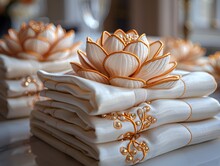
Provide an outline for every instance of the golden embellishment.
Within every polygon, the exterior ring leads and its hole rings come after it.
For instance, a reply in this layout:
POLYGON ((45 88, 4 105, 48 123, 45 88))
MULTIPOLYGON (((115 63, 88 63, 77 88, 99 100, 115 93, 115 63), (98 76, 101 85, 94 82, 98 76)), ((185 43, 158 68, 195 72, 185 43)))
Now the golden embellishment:
POLYGON ((127 34, 123 36, 122 35, 118 35, 121 37, 119 38, 122 38, 126 45, 137 40, 138 36, 138 35, 127 34))
POLYGON ((127 147, 121 147, 120 150, 121 154, 125 156, 126 156, 125 162, 135 164, 143 160, 146 156, 149 150, 149 148, 146 142, 145 141, 139 142, 138 143, 137 138, 140 137, 136 135, 134 136, 130 139, 128 145, 127 143, 127 147), (135 156, 139 153, 141 152, 142 153, 142 157, 141 159, 139 158, 135 158, 135 156))
POLYGON ((190 138, 187 144, 185 145, 189 145, 191 143, 192 139, 192 133, 190 129, 184 124, 182 123, 178 123, 181 125, 185 128, 187 129, 190 134, 190 138))
MULTIPOLYGON (((39 85, 37 81, 36 82, 36 78, 35 80, 32 76, 27 76, 26 78, 25 76, 23 83, 22 81, 22 85, 23 87, 27 87, 31 84, 33 84, 35 86, 36 90, 38 93, 41 89, 41 86, 43 85, 39 85)), ((39 100, 39 94, 37 93, 37 94, 35 98, 33 99, 32 103, 28 104, 31 106, 33 106, 36 101, 39 100)), ((32 93, 27 90, 26 92, 25 90, 25 95, 31 96, 36 94, 36 93, 32 93)))
POLYGON ((43 22, 30 21, 29 26, 37 33, 43 32, 46 28, 43 22))
POLYGON ((149 107, 151 106, 145 106, 137 109, 136 113, 124 112, 114 112, 102 115, 102 118, 105 118, 110 120, 114 120, 113 125, 114 129, 120 129, 123 127, 122 123, 125 122, 130 122, 133 126, 134 131, 127 132, 123 134, 118 137, 118 141, 129 141, 129 142, 126 147, 122 147, 121 146, 120 151, 122 155, 126 156, 126 162, 135 164, 143 160, 146 156, 149 150, 149 148, 146 142, 138 142, 137 139, 141 136, 138 134, 145 130, 151 126, 151 124, 156 123, 157 119, 151 115, 147 115, 151 108, 149 107), (142 158, 135 158, 135 157, 140 151, 142 154, 142 158))

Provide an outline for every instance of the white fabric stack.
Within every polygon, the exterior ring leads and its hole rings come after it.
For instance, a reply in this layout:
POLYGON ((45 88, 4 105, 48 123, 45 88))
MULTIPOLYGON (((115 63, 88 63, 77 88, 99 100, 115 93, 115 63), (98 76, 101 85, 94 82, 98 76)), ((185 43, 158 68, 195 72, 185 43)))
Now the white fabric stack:
POLYGON ((48 100, 37 102, 31 117, 31 131, 33 134, 59 150, 75 158, 86 165, 90 165, 94 159, 98 161, 100 165, 132 165, 149 159, 162 154, 185 146, 199 143, 220 137, 220 120, 213 117, 220 112, 220 106, 217 100, 207 96, 214 92, 216 88, 216 82, 212 76, 203 72, 193 72, 175 71, 176 74, 182 75, 182 77, 172 89, 131 89, 121 88, 103 84, 85 79, 74 75, 70 73, 66 74, 54 74, 39 70, 38 75, 44 86, 49 89, 41 91, 41 96, 50 98, 48 100))
POLYGON ((69 62, 73 60, 73 58, 64 59, 62 60, 43 62, 32 60, 27 60, 19 59, 0 54, 0 83, 1 87, 0 94, 0 102, 1 106, 0 110, 0 114, 7 119, 27 117, 32 109, 33 103, 37 97, 38 92, 43 88, 41 83, 36 75, 37 71, 41 69, 45 70, 49 72, 61 72, 70 69, 69 62))

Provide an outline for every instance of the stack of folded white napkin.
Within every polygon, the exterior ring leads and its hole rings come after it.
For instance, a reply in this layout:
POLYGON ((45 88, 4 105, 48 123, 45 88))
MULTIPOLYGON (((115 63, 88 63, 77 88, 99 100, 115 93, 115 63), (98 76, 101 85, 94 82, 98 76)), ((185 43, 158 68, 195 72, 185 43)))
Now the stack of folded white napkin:
MULTIPOLYGON (((195 144, 214 139, 220 136, 220 120, 213 118, 220 110, 219 102, 208 96, 216 90, 216 83, 213 77, 207 73, 201 72, 191 72, 178 71, 172 72, 172 65, 161 52, 163 46, 156 42, 150 45, 146 44, 144 34, 137 38, 133 34, 137 35, 135 30, 125 33, 119 29, 112 35, 104 32, 100 40, 95 43, 89 38, 87 42, 87 56, 79 51, 79 59, 81 59, 81 64, 71 63, 75 73, 58 74, 39 71, 38 75, 43 84, 47 89, 40 92, 41 96, 49 98, 48 100, 37 102, 31 115, 31 132, 36 136, 63 152, 75 158, 84 164, 88 165, 93 159, 98 160, 100 165, 130 165, 145 161, 149 159, 167 152, 189 145, 195 144), (129 71, 124 72, 119 63, 127 63, 130 59, 131 63, 124 65, 126 70, 130 70, 133 66, 127 65, 135 65, 135 60, 131 60, 136 54, 140 55, 136 49, 145 50, 144 46, 140 44, 145 42, 147 48, 154 52, 152 56, 148 53, 151 57, 148 61, 141 64, 142 66, 130 76, 125 76, 129 71), (104 58, 96 59, 98 53, 97 49, 99 48, 99 54, 105 53, 114 48, 111 42, 116 42, 118 48, 122 39, 123 39, 126 51, 111 53, 104 58), (94 51, 93 58, 89 57, 89 49, 94 51), (120 55, 115 62, 113 57, 120 53, 120 55), (104 61, 102 66, 95 63, 98 61, 104 61), (132 46, 133 42, 138 44, 132 46), (107 41, 108 46, 104 46, 107 41), (107 64, 112 63, 112 67, 107 64), (127 38, 121 38, 121 35, 127 38), (128 38, 130 42, 126 43, 128 38), (151 70, 143 71, 150 68, 151 70), (155 64, 159 61, 159 65, 155 64)), ((142 63, 139 56, 138 62, 142 63)), ((145 54, 146 50, 141 53, 145 54)))
POLYGON ((59 26, 55 26, 52 24, 48 24, 46 25, 40 22, 30 21, 27 25, 23 24, 18 32, 12 29, 9 30, 7 35, 0 42, 0 83, 1 87, 0 94, 0 105, 1 103, 0 114, 8 119, 15 118, 26 117, 29 115, 34 103, 38 98, 38 92, 43 88, 41 83, 36 75, 37 71, 41 69, 50 72, 62 72, 70 69, 69 62, 73 60, 73 54, 76 50, 80 43, 73 43, 74 36, 74 32, 66 32, 59 26))

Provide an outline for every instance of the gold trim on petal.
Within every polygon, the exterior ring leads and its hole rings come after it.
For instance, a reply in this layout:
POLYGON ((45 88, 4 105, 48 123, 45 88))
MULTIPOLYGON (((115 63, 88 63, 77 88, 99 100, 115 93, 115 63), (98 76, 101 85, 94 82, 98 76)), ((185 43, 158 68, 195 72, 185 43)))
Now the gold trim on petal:
MULTIPOLYGON (((109 38, 111 35, 109 32, 105 31, 103 31, 101 37, 101 46, 105 45, 104 44, 104 37, 106 34, 109 38)), ((105 41, 106 41, 106 40, 105 39, 105 41)))
POLYGON ((155 41, 149 44, 150 46, 156 43, 160 43, 160 45, 161 45, 157 51, 153 56, 152 59, 156 58, 161 51, 164 47, 164 45, 162 41, 158 40, 159 41, 155 41))
POLYGON ((181 78, 180 77, 179 75, 172 75, 170 76, 169 76, 165 78, 159 80, 151 83, 149 85, 146 81, 146 86, 143 88, 149 88, 160 84, 169 82, 173 81, 177 81, 181 78))

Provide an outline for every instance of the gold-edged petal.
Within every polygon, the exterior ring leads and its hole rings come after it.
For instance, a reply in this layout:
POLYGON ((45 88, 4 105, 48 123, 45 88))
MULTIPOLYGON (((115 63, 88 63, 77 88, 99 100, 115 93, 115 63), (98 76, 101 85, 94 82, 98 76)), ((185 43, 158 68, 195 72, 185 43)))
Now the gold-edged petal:
POLYGON ((122 37, 126 36, 126 33, 121 29, 117 29, 114 33, 114 35, 118 35, 117 36, 122 38, 122 37))
POLYGON ((149 51, 149 46, 144 43, 145 42, 139 41, 134 41, 136 42, 129 43, 124 49, 124 51, 130 52, 136 55, 137 55, 140 60, 141 63, 143 63, 147 58, 149 51))
POLYGON ((86 54, 88 59, 94 67, 98 70, 103 73, 106 73, 104 68, 103 65, 104 59, 106 58, 107 54, 103 48, 94 42, 90 41, 88 40, 90 39, 87 39, 86 50, 86 54))
POLYGON ((145 81, 141 79, 129 77, 111 77, 109 81, 111 85, 122 87, 129 88, 140 88, 144 86, 145 86, 145 81))
POLYGON ((10 55, 14 56, 11 51, 8 47, 6 43, 2 40, 0 40, 0 47, 2 51, 1 53, 8 55, 10 55))
POLYGON ((151 78, 161 74, 165 71, 166 67, 168 64, 170 60, 170 54, 166 54, 162 56, 154 59, 150 61, 144 63, 141 67, 136 73, 133 77, 138 78, 140 78, 147 81, 147 80, 151 79, 151 78))
POLYGON ((24 49, 27 51, 35 52, 42 55, 46 53, 46 51, 47 53, 50 47, 50 44, 43 38, 38 37, 36 38, 31 38, 27 39, 24 43, 24 49))
POLYGON ((35 37, 36 33, 35 32, 32 28, 28 28, 24 29, 21 29, 19 33, 18 32, 18 37, 20 41, 20 42, 24 42, 24 40, 31 37, 35 37))
POLYGON ((139 36, 138 40, 143 42, 149 46, 149 42, 147 38, 145 33, 144 33, 140 36, 139 36))
POLYGON ((154 82, 166 77, 176 68, 177 64, 177 62, 170 62, 166 67, 163 73, 148 80, 147 82, 150 83, 154 82))
POLYGON ((47 39, 47 40, 50 44, 54 43, 56 39, 56 35, 54 31, 52 29, 48 28, 38 34, 39 37, 43 37, 47 39))
POLYGON ((22 49, 20 44, 16 41, 12 39, 8 36, 5 36, 5 41, 8 47, 12 53, 16 53, 21 51, 22 49))
POLYGON ((67 49, 63 51, 60 51, 50 54, 45 57, 44 58, 48 60, 57 60, 67 58, 70 54, 70 50, 67 49))
POLYGON ((39 54, 35 52, 29 51, 25 51, 27 52, 21 52, 17 54, 18 57, 24 59, 41 60, 43 60, 43 57, 39 54))
POLYGON ((105 42, 108 38, 109 37, 112 35, 106 31, 104 31, 103 30, 102 35, 100 39, 101 40, 100 43, 101 41, 101 46, 103 46, 105 42))
POLYGON ((62 29, 61 25, 57 25, 56 32, 55 31, 57 38, 58 39, 62 39, 60 38, 64 37, 65 32, 63 28, 62 29))
POLYGON ((74 31, 70 31, 64 35, 61 39, 57 41, 58 42, 54 44, 52 49, 51 51, 52 53, 55 52, 71 47, 73 43, 74 37, 74 31))
POLYGON ((163 48, 164 46, 162 42, 160 41, 156 41, 152 43, 150 43, 150 52, 148 56, 147 60, 150 60, 156 57, 162 56, 163 54, 163 48))
POLYGON ((180 78, 180 76, 178 75, 171 75, 167 77, 150 83, 146 82, 146 84, 145 88, 160 89, 169 89, 175 86, 178 81, 180 78))
POLYGON ((84 69, 81 65, 81 64, 74 62, 70 62, 72 68, 75 73, 77 73, 79 70, 84 69))
POLYGON ((133 35, 139 36, 136 30, 132 29, 126 32, 127 35, 135 36, 133 35))
POLYGON ((129 52, 122 51, 120 52, 113 53, 106 57, 106 58, 104 61, 104 66, 106 70, 111 77, 116 76, 122 76, 127 77, 131 75, 138 69, 140 65, 140 61, 137 56, 129 52))
POLYGON ((109 37, 108 37, 103 46, 103 47, 108 54, 112 54, 111 53, 123 50, 125 45, 124 41, 119 37, 118 36, 113 34, 114 35, 112 35, 109 37))
POLYGON ((9 37, 15 41, 19 41, 17 32, 13 29, 9 29, 8 32, 9 37))
POLYGON ((87 69, 80 69, 82 70, 78 70, 77 74, 82 77, 87 79, 102 83, 107 84, 109 84, 108 77, 101 73, 95 70, 87 69))
POLYGON ((89 69, 95 69, 95 67, 91 64, 86 55, 83 51, 79 50, 77 50, 78 55, 79 59, 80 62, 83 67, 89 69))

